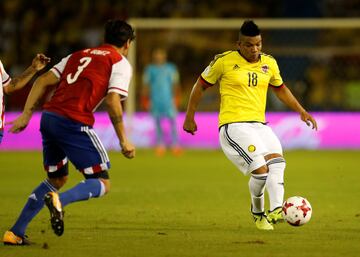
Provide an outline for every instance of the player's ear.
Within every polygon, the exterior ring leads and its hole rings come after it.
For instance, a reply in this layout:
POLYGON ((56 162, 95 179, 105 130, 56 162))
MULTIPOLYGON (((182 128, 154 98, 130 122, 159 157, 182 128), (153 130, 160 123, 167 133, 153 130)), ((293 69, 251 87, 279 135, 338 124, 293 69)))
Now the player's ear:
POLYGON ((240 47, 241 41, 239 40, 236 41, 236 46, 239 47, 240 47))

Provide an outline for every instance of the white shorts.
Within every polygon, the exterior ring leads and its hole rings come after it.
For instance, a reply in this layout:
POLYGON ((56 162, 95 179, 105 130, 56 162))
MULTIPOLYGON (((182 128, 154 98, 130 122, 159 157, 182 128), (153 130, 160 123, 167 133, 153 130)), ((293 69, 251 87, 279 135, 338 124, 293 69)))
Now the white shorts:
POLYGON ((247 123, 236 123, 226 124, 221 127, 219 134, 219 139, 221 147, 226 156, 230 159, 241 172, 246 175, 266 164, 264 156, 275 153, 282 155, 282 147, 279 140, 270 127, 261 123, 247 123))

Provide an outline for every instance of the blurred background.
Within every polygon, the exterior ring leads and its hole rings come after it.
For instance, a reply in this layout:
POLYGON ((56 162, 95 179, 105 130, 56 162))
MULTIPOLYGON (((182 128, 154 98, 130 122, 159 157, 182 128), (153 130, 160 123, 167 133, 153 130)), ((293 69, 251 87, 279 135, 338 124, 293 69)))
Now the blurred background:
MULTIPOLYGON (((234 1, 202 0, 197 1, 177 0, 124 1, 102 0, 64 0, 60 1, 44 0, 0 0, 0 35, 0 57, 7 71, 13 76, 23 71, 30 63, 35 53, 43 52, 52 58, 52 64, 58 62, 62 57, 75 50, 100 44, 102 40, 103 23, 110 18, 219 18, 223 19, 232 18, 308 18, 358 18, 360 13, 360 0, 341 1, 337 0, 295 0, 291 1, 279 0, 260 0, 256 2, 249 0, 234 1)), ((263 29, 263 51, 274 56, 278 61, 284 80, 306 107, 315 111, 360 111, 360 27, 349 28, 331 26, 333 28, 309 29, 263 29)), ((151 50, 160 45, 168 50, 169 60, 177 64, 180 75, 181 98, 178 104, 180 112, 185 109, 188 94, 197 77, 212 59, 214 55, 230 49, 234 49, 238 33, 238 29, 142 29, 137 29, 136 52, 136 100, 142 87, 141 76, 144 66, 150 62, 151 50)), ((218 107, 218 93, 215 88, 209 90, 200 107, 200 111, 216 111, 218 107)), ((7 104, 7 111, 18 110, 22 107, 30 87, 26 87, 22 92, 12 95, 7 104)), ((275 111, 285 110, 283 106, 270 96, 267 109, 275 111)), ((136 111, 143 111, 140 101, 135 101, 136 111)))
MULTIPOLYGON (((309 134, 308 129, 300 126, 298 118, 270 116, 270 122, 286 148, 360 148, 360 135, 349 137, 360 123, 360 0, 291 0, 259 0, 255 2, 250 0, 231 1, 227 0, 150 0, 146 1, 128 0, 119 1, 111 0, 0 0, 0 58, 11 77, 20 74, 30 63, 36 53, 42 52, 53 59, 49 67, 60 61, 63 57, 76 50, 101 44, 103 36, 103 25, 107 19, 122 18, 128 20, 135 28, 137 37, 130 54, 129 59, 134 68, 134 72, 129 99, 126 104, 129 112, 146 113, 147 109, 141 96, 144 87, 142 78, 145 67, 151 62, 151 53, 154 48, 161 47, 167 50, 169 61, 177 65, 180 77, 180 88, 176 103, 180 113, 177 123, 181 145, 192 147, 194 139, 182 132, 181 126, 190 91, 195 81, 216 54, 229 50, 235 50, 239 29, 244 19, 250 18, 259 22, 263 39, 263 51, 275 57, 278 62, 284 81, 305 107, 313 112, 328 113, 351 113, 351 116, 317 116, 324 134, 309 134), (347 134, 347 139, 340 136, 347 134)), ((204 127, 198 131, 212 131, 207 137, 198 136, 197 146, 218 147, 216 121, 216 113, 219 107, 219 95, 217 86, 208 89, 199 107, 199 112, 215 114, 210 117, 202 116, 204 127), (203 146, 202 142, 211 142, 203 146), (210 123, 215 125, 209 128, 210 123)), ((128 125, 131 136, 137 146, 154 146, 154 127, 150 117, 136 116, 135 124, 140 122, 142 126, 128 125)), ((12 120, 11 112, 21 111, 31 86, 17 93, 6 97, 7 119, 12 120)), ((108 149, 120 149, 107 119, 97 130, 108 149)), ((273 95, 269 93, 267 110, 273 113, 289 111, 273 95)), ((7 144, 21 139, 8 135, 2 149, 12 149, 7 144)), ((39 131, 36 124, 33 131, 39 131)), ((39 144, 33 149, 41 149, 39 144)))

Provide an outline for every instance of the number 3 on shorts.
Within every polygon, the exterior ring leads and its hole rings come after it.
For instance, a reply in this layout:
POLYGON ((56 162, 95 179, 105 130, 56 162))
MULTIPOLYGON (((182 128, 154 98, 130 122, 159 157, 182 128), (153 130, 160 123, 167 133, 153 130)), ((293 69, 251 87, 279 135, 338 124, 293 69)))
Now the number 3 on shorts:
POLYGON ((73 76, 71 73, 67 75, 66 80, 67 78, 67 83, 70 84, 74 83, 78 78, 81 72, 88 66, 92 59, 91 57, 84 57, 80 59, 80 64, 77 68, 77 70, 75 74, 73 76))

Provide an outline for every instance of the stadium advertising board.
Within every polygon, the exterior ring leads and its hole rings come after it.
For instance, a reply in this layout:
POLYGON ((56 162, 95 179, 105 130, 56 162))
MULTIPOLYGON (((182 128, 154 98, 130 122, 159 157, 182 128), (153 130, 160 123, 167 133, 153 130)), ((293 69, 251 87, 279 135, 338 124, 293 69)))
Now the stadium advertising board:
MULTIPOLYGON (((267 113, 267 120, 274 131, 279 137, 283 145, 284 149, 360 149, 360 113, 315 113, 314 116, 317 120, 319 129, 318 131, 314 131, 308 128, 305 123, 301 122, 297 114, 293 113, 267 113)), ((182 146, 186 148, 204 148, 215 149, 219 148, 217 121, 217 114, 213 113, 199 113, 195 116, 198 124, 198 130, 195 137, 182 131, 182 124, 184 117, 184 113, 179 114, 177 122, 179 134, 179 141, 182 146)), ((9 126, 5 127, 5 132, 3 141, 0 150, 41 150, 41 136, 39 131, 40 113, 35 113, 28 127, 22 133, 16 134, 11 134, 7 133, 9 126)), ((127 130, 134 144, 140 148, 145 148, 152 147, 155 143, 155 128, 152 118, 146 113, 138 113, 133 116, 126 118, 127 130)), ((107 113, 96 113, 96 122, 94 127, 105 147, 110 150, 119 150, 118 141, 108 117, 107 113)), ((19 115, 18 113, 6 113, 6 121, 10 121, 19 115)), ((163 126, 167 136, 170 132, 170 127, 165 119, 163 126)))

